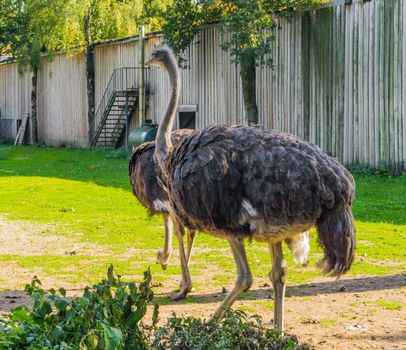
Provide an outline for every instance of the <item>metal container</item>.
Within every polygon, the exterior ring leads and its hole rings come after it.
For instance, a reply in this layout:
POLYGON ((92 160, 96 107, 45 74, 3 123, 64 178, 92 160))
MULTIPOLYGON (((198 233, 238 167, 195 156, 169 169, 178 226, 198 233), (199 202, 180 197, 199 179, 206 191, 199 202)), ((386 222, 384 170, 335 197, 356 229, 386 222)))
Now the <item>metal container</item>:
POLYGON ((157 125, 154 125, 147 121, 145 125, 139 128, 135 129, 129 134, 128 141, 128 145, 131 147, 137 147, 143 143, 149 141, 151 141, 155 140, 157 133, 157 129, 158 131, 157 125))

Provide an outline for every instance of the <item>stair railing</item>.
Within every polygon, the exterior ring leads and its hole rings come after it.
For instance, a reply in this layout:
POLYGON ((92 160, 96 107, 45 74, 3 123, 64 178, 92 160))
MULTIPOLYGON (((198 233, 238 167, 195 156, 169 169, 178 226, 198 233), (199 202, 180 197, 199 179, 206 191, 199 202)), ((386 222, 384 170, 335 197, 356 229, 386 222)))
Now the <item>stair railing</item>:
POLYGON ((90 145, 95 145, 109 114, 111 106, 114 101, 115 95, 118 91, 127 92, 132 91, 136 91, 138 82, 137 78, 137 74, 141 67, 123 67, 114 69, 99 104, 91 124, 89 127, 89 137, 90 145))

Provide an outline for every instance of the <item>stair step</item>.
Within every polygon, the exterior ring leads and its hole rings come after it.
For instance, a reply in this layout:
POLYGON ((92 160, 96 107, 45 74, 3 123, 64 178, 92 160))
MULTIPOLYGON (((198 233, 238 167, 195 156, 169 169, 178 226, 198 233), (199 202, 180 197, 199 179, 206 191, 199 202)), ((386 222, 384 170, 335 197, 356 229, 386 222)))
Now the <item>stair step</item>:
MULTIPOLYGON (((107 131, 108 130, 113 130, 118 129, 114 126, 112 127, 105 127, 101 130, 107 131)), ((126 125, 121 125, 123 127, 126 125)))
MULTIPOLYGON (((137 79, 137 71, 124 68, 114 72, 114 79, 110 79, 110 82, 114 82, 114 87, 110 84, 106 87, 106 91, 97 113, 96 120, 100 120, 99 125, 95 125, 95 134, 93 135, 92 144, 100 146, 116 146, 117 142, 125 130, 127 123, 127 113, 132 114, 136 107, 139 97, 139 91, 136 85, 137 79)), ((145 90, 147 95, 150 90, 145 90)))
POLYGON ((112 131, 104 133, 104 135, 102 136, 107 137, 112 137, 116 135, 120 135, 121 134, 123 130, 119 130, 121 131, 116 131, 114 132, 112 131))

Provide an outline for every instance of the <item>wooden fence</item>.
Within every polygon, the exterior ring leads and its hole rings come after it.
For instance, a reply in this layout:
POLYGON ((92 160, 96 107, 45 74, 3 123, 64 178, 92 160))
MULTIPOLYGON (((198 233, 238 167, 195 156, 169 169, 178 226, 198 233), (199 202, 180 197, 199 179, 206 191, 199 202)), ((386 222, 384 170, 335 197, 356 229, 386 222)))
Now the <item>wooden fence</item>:
MULTIPOLYGON (((297 14, 291 21, 281 20, 281 29, 276 31, 272 52, 274 68, 264 67, 257 68, 257 96, 261 124, 296 134, 319 145, 327 152, 347 164, 406 168, 406 5, 404 0, 376 0, 346 4, 339 0, 332 6, 297 14)), ((230 63, 229 55, 220 49, 219 44, 224 40, 220 26, 210 26, 201 30, 186 54, 190 68, 182 71, 182 87, 180 104, 197 106, 196 125, 199 129, 213 123, 244 124, 244 110, 238 66, 230 63)), ((87 119, 85 71, 83 55, 75 56, 56 55, 51 63, 44 59, 39 82, 39 105, 40 137, 44 142, 56 145, 62 143, 87 146, 87 119)), ((96 104, 99 102, 113 69, 138 64, 137 37, 119 41, 98 45, 95 52, 96 75, 96 104)), ((5 107, 1 115, 16 118, 29 111, 29 79, 18 76, 15 64, 0 65, 0 105, 5 107)), ((168 79, 162 71, 152 68, 149 83, 152 94, 149 98, 147 117, 158 123, 163 114, 169 93, 168 79)), ((154 35, 146 40, 146 55, 162 41, 162 37, 154 35)))

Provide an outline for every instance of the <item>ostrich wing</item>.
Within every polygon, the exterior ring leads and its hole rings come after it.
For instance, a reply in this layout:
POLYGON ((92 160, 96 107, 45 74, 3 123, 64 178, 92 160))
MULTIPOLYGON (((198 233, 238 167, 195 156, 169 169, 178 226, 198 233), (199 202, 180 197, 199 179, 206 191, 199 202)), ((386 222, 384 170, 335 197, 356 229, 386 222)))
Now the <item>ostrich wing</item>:
POLYGON ((255 235, 259 231, 274 230, 295 233, 302 232, 313 225, 323 210, 337 210, 352 202, 354 189, 351 175, 336 161, 322 152, 318 147, 289 134, 273 131, 258 127, 242 127, 212 126, 193 134, 174 147, 173 153, 167 164, 170 174, 170 180, 167 185, 170 193, 170 202, 180 221, 188 227, 203 231, 218 232, 241 235, 255 235))

